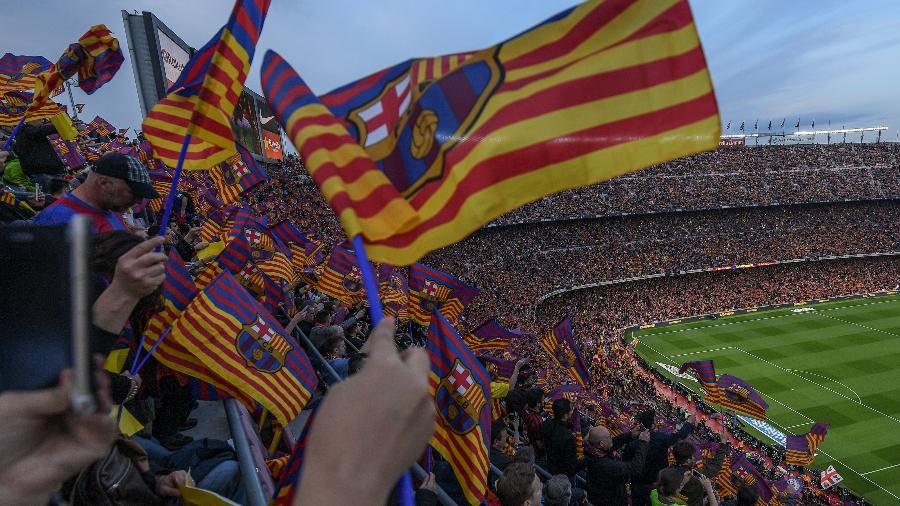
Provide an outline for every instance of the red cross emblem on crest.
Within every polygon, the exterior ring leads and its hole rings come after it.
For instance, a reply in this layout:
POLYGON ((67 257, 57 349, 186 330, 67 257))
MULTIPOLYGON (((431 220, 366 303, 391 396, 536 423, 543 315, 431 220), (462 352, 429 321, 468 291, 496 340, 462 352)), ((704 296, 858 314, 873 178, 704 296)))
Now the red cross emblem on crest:
POLYGON ((245 175, 249 174, 249 169, 246 164, 243 160, 240 160, 233 164, 232 165, 232 169, 237 179, 239 179, 245 175))
POLYGON ((262 234, 257 230, 251 229, 246 230, 246 236, 249 242, 253 245, 257 245, 262 243, 262 234))
POLYGON ((260 339, 269 344, 276 335, 275 331, 268 323, 258 317, 252 326, 250 328, 260 339))
POLYGON ((395 84, 389 87, 379 101, 359 113, 359 117, 364 121, 366 129, 364 148, 377 143, 388 137, 390 128, 397 124, 400 117, 409 105, 411 98, 411 78, 407 73, 404 78, 395 84))
POLYGON ((436 297, 438 289, 438 285, 434 281, 426 280, 424 284, 423 292, 428 298, 432 298, 436 297))
POLYGON ((461 363, 457 362, 455 367, 451 373, 450 378, 450 382, 452 386, 458 394, 464 396, 470 387, 474 384, 474 380, 469 370, 463 367, 461 363))

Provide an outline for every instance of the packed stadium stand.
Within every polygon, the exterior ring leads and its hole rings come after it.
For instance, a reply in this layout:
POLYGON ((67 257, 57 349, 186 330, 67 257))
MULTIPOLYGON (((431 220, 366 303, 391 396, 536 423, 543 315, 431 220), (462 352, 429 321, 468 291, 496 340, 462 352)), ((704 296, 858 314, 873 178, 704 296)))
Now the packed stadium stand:
MULTIPOLYGON (((480 293, 452 323, 463 336, 489 318, 530 338, 512 340, 506 349, 491 352, 498 359, 530 358, 519 382, 510 386, 491 430, 492 494, 506 494, 519 460, 538 464, 547 500, 556 494, 603 505, 608 490, 590 473, 598 458, 592 425, 605 426, 617 437, 635 438, 624 456, 635 469, 619 481, 637 505, 639 488, 652 485, 643 476, 667 467, 665 449, 643 450, 640 422, 654 433, 686 435, 696 448, 736 447, 771 483, 803 482, 801 487, 780 489, 782 504, 866 504, 840 486, 822 491, 816 472, 784 463, 784 449, 759 440, 737 423, 717 417, 713 408, 655 370, 629 346, 625 330, 638 325, 718 312, 896 289, 900 278, 900 223, 898 146, 888 144, 812 145, 725 149, 674 161, 595 185, 554 195, 503 216, 466 239, 429 255, 422 262, 480 288, 480 293), (571 382, 541 349, 536 336, 567 315, 573 319, 575 339, 592 375, 584 394, 605 406, 603 416, 580 394, 573 397, 575 416, 555 417, 568 406, 544 396, 571 382), (586 470, 562 468, 554 451, 560 426, 564 437, 577 434, 579 451, 587 452, 586 470)), ((207 463, 194 473, 202 486, 240 503, 252 503, 253 489, 287 503, 292 498, 290 453, 310 417, 309 409, 286 426, 236 403, 211 402, 218 394, 154 358, 142 373, 144 384, 135 398, 120 378, 113 384, 113 402, 127 400, 132 414, 146 427, 131 439, 140 442, 158 470, 154 493, 164 496, 192 457, 207 463), (239 460, 254 459, 257 476, 240 475, 239 460), (234 427, 241 426, 233 449, 222 441, 236 434, 234 427), (176 458, 184 447, 192 454, 187 461, 176 458)), ((269 179, 246 192, 255 215, 276 224, 288 219, 318 245, 298 280, 283 288, 303 294, 274 312, 308 353, 319 385, 312 394, 314 405, 335 382, 358 373, 369 329, 365 312, 321 294, 318 282, 332 247, 344 241, 340 225, 296 156, 264 167, 269 179)), ((210 245, 200 229, 202 200, 189 189, 164 247, 181 255, 196 275, 209 260, 199 254, 210 245)), ((429 453, 431 475, 416 500, 465 503, 466 497, 446 461, 429 453)), ((136 240, 111 232, 97 236, 103 252, 94 269, 112 276, 117 260, 136 240)), ((4 201, 4 222, 21 224, 47 203, 21 199, 4 201)), ((395 340, 402 347, 422 345, 424 332, 402 318, 395 340)), ((711 484, 723 500, 739 492, 717 481, 718 468, 714 458, 707 469, 711 484)), ((129 321, 142 329, 154 308, 138 307, 129 321)), ((83 492, 83 484, 69 482, 58 497, 83 492)), ((21 196, 24 190, 7 180, 6 192, 21 196)), ((66 190, 80 183, 80 179, 61 179, 66 190)), ((147 215, 154 223, 157 211, 147 207, 147 215)))

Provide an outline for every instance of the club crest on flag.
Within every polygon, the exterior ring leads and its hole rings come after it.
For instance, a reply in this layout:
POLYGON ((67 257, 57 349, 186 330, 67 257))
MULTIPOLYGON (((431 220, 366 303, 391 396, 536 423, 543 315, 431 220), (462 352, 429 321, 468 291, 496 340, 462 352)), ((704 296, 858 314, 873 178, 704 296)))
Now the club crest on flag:
POLYGON ((574 351, 568 347, 564 347, 560 342, 554 349, 554 354, 556 358, 562 367, 566 368, 570 368, 575 366, 576 361, 576 357, 574 351))
POLYGON ((360 272, 358 266, 353 266, 350 272, 345 275, 342 282, 342 285, 349 293, 354 294, 360 292, 363 288, 360 272))
POLYGON ((723 390, 723 394, 729 399, 734 402, 739 403, 744 403, 748 402, 750 394, 748 390, 742 386, 736 385, 731 385, 724 389, 723 390))
POLYGON ((421 294, 422 298, 422 306, 429 314, 440 307, 440 306, 447 298, 451 292, 450 288, 433 280, 425 280, 421 294))
POLYGON ((503 80, 503 73, 497 58, 497 48, 475 56, 440 79, 420 82, 414 86, 409 72, 405 72, 390 82, 370 101, 350 112, 347 118, 358 133, 358 141, 382 169, 399 192, 407 197, 417 192, 426 182, 443 177, 444 155, 464 139, 479 116, 485 104, 503 80))
POLYGON ((240 155, 238 155, 226 161, 223 167, 223 179, 226 184, 230 186, 234 186, 239 184, 242 178, 250 174, 250 170, 246 163, 243 160, 240 155))
POLYGON ((470 432, 477 426, 479 415, 483 406, 487 402, 481 389, 476 382, 471 370, 469 369, 457 358, 448 375, 442 378, 435 393, 435 399, 438 413, 447 426, 456 434, 464 435, 470 432))
POLYGON ((249 324, 244 325, 236 340, 237 351, 247 360, 247 365, 262 372, 275 373, 283 367, 287 354, 293 350, 293 346, 277 333, 275 329, 257 313, 255 320, 249 324))
POLYGON ((261 231, 250 228, 245 230, 245 234, 251 249, 251 255, 254 261, 264 261, 273 258, 275 252, 274 245, 271 241, 265 241, 261 231))

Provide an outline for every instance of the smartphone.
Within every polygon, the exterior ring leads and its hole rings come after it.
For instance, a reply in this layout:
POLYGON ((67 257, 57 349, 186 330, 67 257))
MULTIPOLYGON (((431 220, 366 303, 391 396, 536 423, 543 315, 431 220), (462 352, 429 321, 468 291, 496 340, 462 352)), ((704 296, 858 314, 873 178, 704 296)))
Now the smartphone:
POLYGON ((82 413, 94 411, 96 405, 91 386, 92 369, 90 357, 90 325, 89 302, 91 285, 88 263, 90 235, 89 220, 83 216, 75 216, 67 225, 51 226, 9 226, 0 228, 0 285, 7 288, 0 291, 0 321, 4 322, 0 342, 0 390, 36 390, 57 385, 60 370, 71 367, 73 373, 71 399, 74 411, 82 413))
POLYGON ((38 183, 35 184, 35 189, 34 200, 36 201, 40 199, 41 191, 41 185, 38 183))

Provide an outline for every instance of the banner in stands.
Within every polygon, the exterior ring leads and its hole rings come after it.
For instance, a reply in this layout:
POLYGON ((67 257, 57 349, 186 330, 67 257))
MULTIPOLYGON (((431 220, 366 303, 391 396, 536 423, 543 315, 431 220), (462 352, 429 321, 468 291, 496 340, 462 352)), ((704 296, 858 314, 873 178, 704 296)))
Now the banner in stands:
POLYGON ((260 119, 259 121, 262 134, 263 148, 263 155, 267 158, 277 160, 283 160, 283 152, 282 139, 280 131, 280 125, 275 117, 274 113, 270 110, 265 101, 257 103, 260 119))
POLYGON ((175 82, 187 64, 190 59, 190 53, 170 38, 162 30, 157 30, 157 37, 159 42, 160 58, 166 84, 164 88, 168 89, 175 82))
POLYGON ((256 101, 253 96, 245 88, 238 100, 232 120, 232 129, 235 135, 235 139, 249 150, 253 154, 258 156, 262 154, 260 138, 261 138, 259 123, 256 106, 256 101))
POLYGON ((745 145, 745 137, 720 137, 718 147, 741 147, 745 145))

